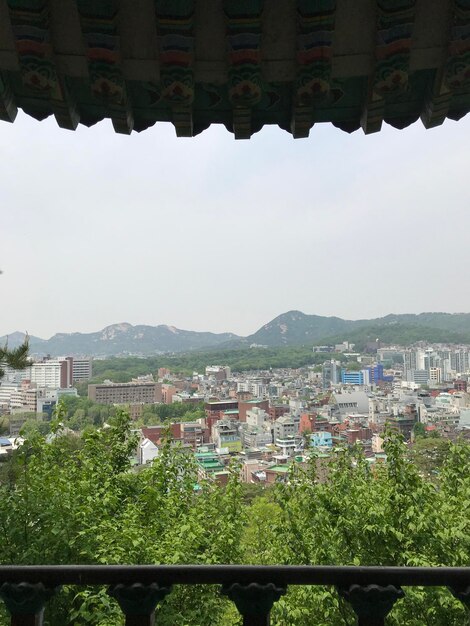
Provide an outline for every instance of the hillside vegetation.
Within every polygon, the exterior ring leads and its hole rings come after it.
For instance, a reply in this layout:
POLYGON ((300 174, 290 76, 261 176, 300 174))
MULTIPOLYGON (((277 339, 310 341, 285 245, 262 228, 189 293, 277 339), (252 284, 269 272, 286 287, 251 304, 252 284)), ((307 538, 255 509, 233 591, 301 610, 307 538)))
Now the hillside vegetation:
MULTIPOLYGON (((384 442, 389 461, 372 471, 358 450, 341 450, 331 462, 328 483, 318 483, 314 459, 305 468, 294 467, 287 482, 246 498, 236 465, 231 465, 229 483, 224 489, 209 481, 199 481, 194 458, 167 441, 152 464, 135 473, 130 461, 136 445, 128 415, 119 411, 106 429, 86 433, 80 438, 60 435, 60 410, 53 428, 58 434, 48 442, 36 432, 16 453, 0 475, 0 527, 2 534, 1 564, 122 564, 213 564, 217 563, 386 565, 409 566, 467 566, 470 547, 470 447, 465 443, 449 444, 439 472, 432 483, 422 476, 416 465, 407 459, 406 449, 398 436, 390 433, 384 442)), ((163 626, 236 626, 241 623, 233 605, 219 594, 218 586, 176 587, 157 610, 157 623, 163 626)), ((271 626, 348 626, 355 622, 351 609, 331 587, 293 587, 273 608, 271 626)), ((65 586, 47 607, 46 622, 49 626, 122 626, 124 621, 115 601, 107 596, 105 588, 77 588, 65 586)), ((404 599, 398 601, 387 619, 387 625, 462 626, 467 623, 466 609, 444 588, 406 588, 404 599)), ((6 615, 0 611, 0 626, 8 624, 6 615)))
POLYGON ((417 315, 410 314, 394 315, 368 320, 346 320, 335 317, 325 317, 305 314, 299 311, 291 311, 279 316, 261 328, 254 334, 246 338, 247 342, 270 346, 283 345, 297 345, 331 343, 337 341, 349 340, 362 345, 369 341, 374 341, 378 338, 385 342, 393 342, 406 345, 417 341, 429 341, 457 343, 470 342, 470 314, 424 313, 417 315))
MULTIPOLYGON (((255 344, 269 347, 290 346, 305 346, 349 339, 361 345, 378 337, 383 341, 406 343, 417 341, 431 341, 457 343, 470 343, 470 314, 431 313, 390 315, 378 319, 347 320, 340 318, 305 314, 299 311, 290 311, 275 318, 247 337, 240 337, 231 333, 218 333, 188 331, 165 325, 153 326, 144 325, 134 326, 127 323, 115 324, 93 333, 59 333, 47 340, 30 336, 30 350, 32 354, 69 355, 90 355, 103 357, 133 355, 150 356, 165 353, 182 353, 195 350, 224 349, 240 349, 255 344)), ((11 349, 21 344, 25 337, 24 333, 14 333, 8 337, 0 337, 0 345, 7 343, 11 349)))
POLYGON ((127 357, 98 360, 93 363, 93 382, 99 382, 108 379, 118 382, 126 382, 137 376, 155 372, 161 367, 169 368, 173 372, 189 375, 196 371, 203 374, 206 365, 217 364, 229 365, 233 371, 266 370, 273 368, 296 368, 323 363, 328 358, 336 358, 344 360, 343 355, 337 355, 318 353, 313 353, 312 347, 292 346, 290 347, 230 349, 221 349, 217 350, 185 353, 171 356, 165 355, 148 358, 127 357))

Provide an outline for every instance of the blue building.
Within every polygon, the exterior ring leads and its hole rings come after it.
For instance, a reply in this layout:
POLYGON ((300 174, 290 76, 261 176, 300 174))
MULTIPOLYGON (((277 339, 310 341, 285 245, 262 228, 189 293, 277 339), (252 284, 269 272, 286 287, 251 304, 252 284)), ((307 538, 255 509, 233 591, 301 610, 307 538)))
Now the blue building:
POLYGON ((341 375, 341 381, 343 384, 362 385, 366 384, 365 381, 365 375, 364 370, 358 371, 350 371, 342 368, 341 375))
POLYGON ((377 364, 368 368, 369 372, 369 376, 371 384, 378 384, 379 381, 383 380, 383 365, 381 364, 377 364))
POLYGON ((376 385, 380 382, 393 382, 393 376, 384 376, 384 369, 382 364, 377 364, 368 368, 369 374, 369 379, 370 383, 376 385))
POLYGON ((377 364, 358 371, 350 371, 343 368, 341 371, 341 381, 343 384, 360 385, 376 385, 380 382, 393 382, 393 376, 384 376, 384 369, 382 364, 377 364))
POLYGON ((311 440, 311 447, 325 447, 332 448, 333 446, 332 434, 329 432, 313 432, 310 438, 311 440))

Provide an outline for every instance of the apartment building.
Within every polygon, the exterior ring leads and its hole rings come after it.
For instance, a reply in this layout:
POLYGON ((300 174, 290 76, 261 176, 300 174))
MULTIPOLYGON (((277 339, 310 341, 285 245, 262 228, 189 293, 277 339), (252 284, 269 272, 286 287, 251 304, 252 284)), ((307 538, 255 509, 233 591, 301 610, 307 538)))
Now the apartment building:
POLYGON ((92 379, 93 360, 92 357, 74 357, 72 371, 73 373, 72 377, 74 382, 84 382, 92 379))
POLYGON ((31 364, 31 383, 39 387, 64 388, 72 386, 73 378, 73 357, 66 357, 55 359, 45 359, 31 364))
POLYGON ((88 385, 88 398, 100 404, 152 404, 159 401, 161 397, 161 385, 157 383, 107 383, 103 384, 94 384, 88 385))

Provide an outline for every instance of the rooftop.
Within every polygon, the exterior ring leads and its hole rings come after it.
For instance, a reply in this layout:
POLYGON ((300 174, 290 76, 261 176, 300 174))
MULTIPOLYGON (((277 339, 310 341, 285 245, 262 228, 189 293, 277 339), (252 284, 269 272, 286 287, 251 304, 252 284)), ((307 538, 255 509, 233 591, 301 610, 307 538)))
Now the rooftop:
POLYGON ((267 470, 265 471, 272 471, 276 472, 285 473, 289 471, 290 467, 291 466, 285 465, 276 465, 265 469, 267 470))
POLYGON ((58 1, 36 0, 0 1, 0 119, 13 122, 19 107, 39 121, 53 114, 59 126, 74 130, 80 122, 88 127, 108 117, 119 134, 144 130, 158 122, 172 122, 178 136, 195 136, 213 124, 222 124, 238 138, 248 138, 267 124, 274 124, 296 137, 306 137, 314 123, 329 122, 348 133, 362 127, 365 133, 380 131, 383 121, 402 129, 420 118, 427 128, 442 124, 446 117, 457 121, 470 110, 470 70, 469 9, 467 0, 354 0, 325 0, 319 4, 305 0, 211 0, 156 3, 152 0, 139 0, 138 9, 132 0, 58 1))

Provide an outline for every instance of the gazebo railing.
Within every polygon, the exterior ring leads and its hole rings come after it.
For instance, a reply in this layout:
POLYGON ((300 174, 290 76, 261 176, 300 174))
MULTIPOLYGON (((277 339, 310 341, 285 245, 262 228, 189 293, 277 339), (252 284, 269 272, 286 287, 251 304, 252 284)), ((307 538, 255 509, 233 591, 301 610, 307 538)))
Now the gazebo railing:
POLYGON ((272 606, 286 591, 289 585, 333 585, 342 597, 349 603, 357 616, 359 626, 382 626, 386 616, 405 593, 403 586, 447 586, 457 599, 470 609, 470 568, 361 567, 349 566, 248 566, 231 565, 119 566, 90 566, 86 565, 56 566, 0 566, 0 595, 11 615, 11 626, 42 626, 44 609, 49 599, 64 585, 89 586, 108 586, 108 593, 116 599, 125 617, 126 626, 150 626, 155 624, 155 608, 171 591, 173 585, 221 585, 221 593, 233 601, 243 618, 243 626, 268 626, 272 606))

